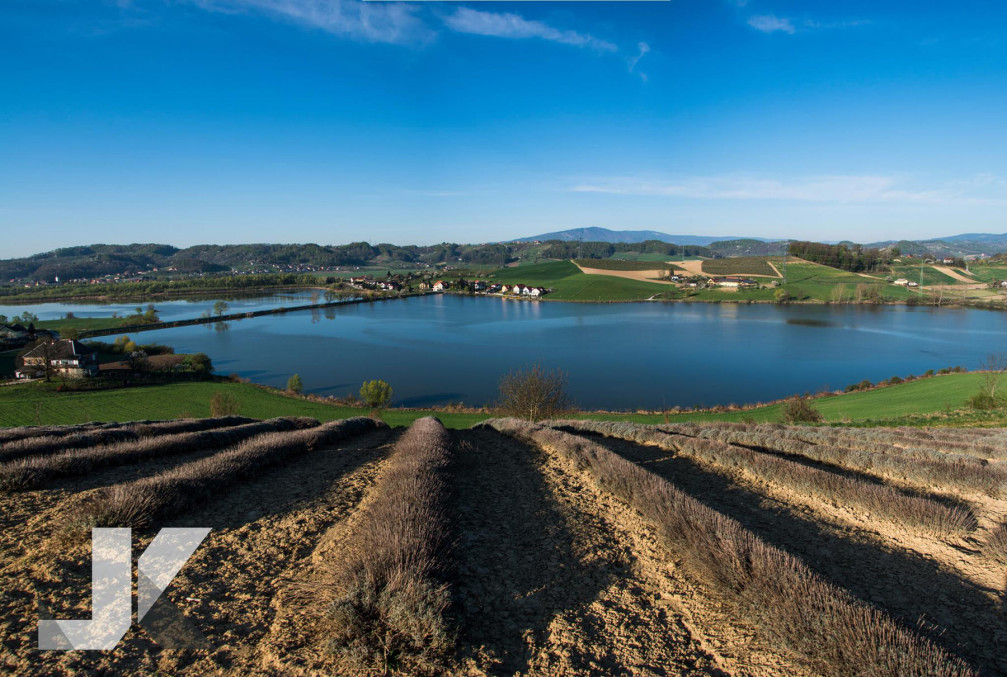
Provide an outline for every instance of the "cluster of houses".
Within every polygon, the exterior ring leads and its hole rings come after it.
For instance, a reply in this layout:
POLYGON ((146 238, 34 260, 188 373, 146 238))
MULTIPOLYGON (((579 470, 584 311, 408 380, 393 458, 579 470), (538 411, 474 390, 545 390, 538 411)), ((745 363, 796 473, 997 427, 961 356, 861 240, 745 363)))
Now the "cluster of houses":
POLYGON ((397 279, 377 280, 367 276, 350 277, 348 282, 350 286, 359 289, 377 289, 385 291, 401 291, 404 287, 403 283, 397 279))
POLYGON ((50 375, 72 379, 97 376, 99 371, 97 352, 93 349, 76 340, 44 341, 22 356, 23 366, 15 371, 16 379, 31 379, 45 377, 48 368, 50 375))
MULTIPOLYGON (((480 280, 475 280, 468 283, 467 290, 477 293, 483 294, 506 295, 537 298, 546 294, 549 290, 543 287, 520 284, 490 283, 480 280)), ((438 279, 431 286, 431 290, 435 292, 443 292, 450 288, 450 283, 438 279)))

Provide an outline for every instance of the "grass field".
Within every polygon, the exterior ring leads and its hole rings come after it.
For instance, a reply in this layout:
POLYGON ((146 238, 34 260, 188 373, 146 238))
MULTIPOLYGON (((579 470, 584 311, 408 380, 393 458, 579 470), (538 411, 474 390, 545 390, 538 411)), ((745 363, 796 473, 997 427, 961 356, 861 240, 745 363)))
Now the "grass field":
POLYGON ((550 300, 565 301, 630 301, 645 300, 656 295, 674 293, 669 285, 644 282, 609 276, 583 274, 572 261, 557 261, 497 270, 491 278, 496 282, 517 283, 546 287, 555 290, 546 297, 550 300))
POLYGON ((769 264, 765 257, 736 257, 734 258, 715 259, 703 261, 702 266, 702 272, 713 275, 760 275, 776 277, 777 273, 769 264))
POLYGON ((34 323, 38 329, 52 330, 62 334, 71 329, 82 331, 104 329, 112 329, 137 323, 126 318, 94 317, 76 317, 69 319, 45 320, 34 323))
MULTIPOLYGON (((33 383, 0 388, 0 426, 47 424, 72 424, 93 421, 119 421, 210 416, 210 398, 217 392, 229 392, 239 402, 239 415, 263 419, 284 416, 304 416, 326 421, 366 414, 364 410, 285 396, 281 393, 247 384, 226 382, 188 382, 154 386, 89 392, 55 392, 53 384, 33 383)), ((967 373, 946 375, 883 388, 820 398, 813 402, 827 422, 863 424, 883 420, 891 423, 905 417, 926 416, 963 408, 968 398, 978 390, 982 374, 967 373)), ((422 416, 436 415, 448 428, 466 428, 489 417, 493 414, 425 410, 402 410, 391 408, 382 413, 382 418, 391 426, 408 425, 422 416)), ((667 421, 780 421, 780 405, 769 405, 744 411, 668 413, 667 421)), ((661 414, 612 413, 608 414, 584 412, 575 417, 643 423, 662 423, 666 418, 661 414)), ((984 425, 997 424, 995 419, 980 419, 984 425)))
MULTIPOLYGON (((922 283, 924 286, 961 284, 960 282, 945 274, 938 271, 931 266, 925 265, 922 268, 922 283)), ((920 282, 921 276, 921 266, 917 265, 893 265, 891 268, 891 274, 898 278, 904 278, 910 281, 920 282)))

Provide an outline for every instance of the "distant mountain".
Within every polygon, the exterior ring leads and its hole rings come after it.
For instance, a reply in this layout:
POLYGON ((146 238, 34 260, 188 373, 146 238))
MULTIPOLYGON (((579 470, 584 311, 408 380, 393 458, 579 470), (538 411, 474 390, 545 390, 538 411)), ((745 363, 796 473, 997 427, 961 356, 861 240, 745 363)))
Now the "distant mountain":
MULTIPOLYGON (((548 233, 513 240, 517 242, 544 241, 549 240, 574 241, 581 240, 587 242, 628 243, 635 243, 653 240, 684 245, 707 246, 714 242, 744 239, 736 236, 713 236, 675 235, 654 231, 645 230, 641 231, 617 231, 599 227, 586 227, 548 233)), ((768 241, 762 238, 746 238, 751 240, 768 241)))
POLYGON ((914 240, 888 241, 872 243, 868 247, 881 247, 894 245, 904 253, 919 255, 968 256, 991 255, 1007 251, 1007 234, 973 233, 962 234, 923 240, 914 240))

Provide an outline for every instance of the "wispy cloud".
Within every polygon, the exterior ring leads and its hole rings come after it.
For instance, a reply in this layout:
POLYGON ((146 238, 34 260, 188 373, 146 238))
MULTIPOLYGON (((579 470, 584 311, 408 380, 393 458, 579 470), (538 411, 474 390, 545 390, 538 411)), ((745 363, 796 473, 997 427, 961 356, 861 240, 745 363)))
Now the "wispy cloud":
MULTIPOLYGON (((639 42, 637 46, 638 50, 638 55, 631 57, 627 60, 629 71, 633 72, 636 66, 639 62, 650 51, 650 46, 645 42, 639 42)), ((643 73, 639 73, 640 77, 645 81, 647 80, 647 76, 643 73)))
POLYGON ((792 34, 797 31, 791 19, 778 17, 774 15, 753 15, 747 19, 748 25, 761 32, 767 33, 782 32, 792 34))
POLYGON ((1004 194, 1007 181, 988 174, 922 188, 912 186, 907 178, 898 176, 852 175, 835 175, 785 180, 740 176, 689 177, 669 180, 624 177, 610 178, 576 184, 569 190, 578 192, 720 200, 772 200, 829 203, 966 204, 1007 204, 1004 194))
POLYGON ((277 16, 348 38, 365 42, 401 44, 421 42, 434 38, 434 33, 417 14, 417 7, 405 3, 363 2, 356 0, 188 0, 204 10, 231 13, 256 12, 277 16))
POLYGON ((567 45, 588 48, 600 51, 613 52, 619 51, 616 45, 588 34, 581 33, 571 30, 561 30, 539 21, 526 19, 516 14, 487 12, 461 7, 452 14, 444 18, 445 25, 456 32, 513 39, 525 39, 536 38, 567 45))
POLYGON ((750 16, 747 20, 747 24, 754 29, 764 33, 774 33, 779 32, 790 34, 812 30, 824 30, 850 28, 871 24, 870 20, 852 20, 824 22, 809 18, 795 19, 768 14, 750 16))

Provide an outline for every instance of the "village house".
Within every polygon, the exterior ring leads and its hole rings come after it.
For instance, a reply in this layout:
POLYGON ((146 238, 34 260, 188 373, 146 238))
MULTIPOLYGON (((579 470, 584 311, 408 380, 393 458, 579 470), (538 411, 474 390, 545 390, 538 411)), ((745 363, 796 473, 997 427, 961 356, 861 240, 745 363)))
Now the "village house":
POLYGON ((51 342, 43 342, 22 356, 23 366, 15 372, 18 379, 40 378, 46 376, 47 362, 50 372, 58 376, 70 378, 80 378, 96 376, 99 369, 96 351, 78 341, 65 339, 51 342))
POLYGON ((902 286, 907 286, 909 285, 909 281, 907 279, 903 278, 898 278, 893 281, 892 284, 902 286))
POLYGON ((443 292, 445 289, 445 285, 444 281, 439 280, 434 282, 432 288, 433 292, 443 292))
POLYGON ((719 286, 730 288, 754 288, 758 286, 757 282, 751 279, 734 276, 728 276, 726 277, 716 278, 712 281, 719 286))

